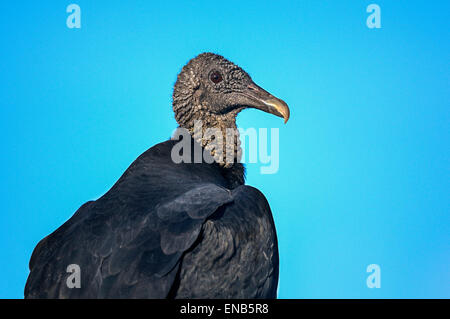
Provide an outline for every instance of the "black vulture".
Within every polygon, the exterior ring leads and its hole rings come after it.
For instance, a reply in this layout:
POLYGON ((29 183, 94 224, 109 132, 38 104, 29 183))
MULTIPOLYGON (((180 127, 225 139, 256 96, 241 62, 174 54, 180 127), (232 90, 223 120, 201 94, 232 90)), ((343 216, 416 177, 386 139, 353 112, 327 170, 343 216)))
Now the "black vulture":
POLYGON ((188 62, 178 75, 173 92, 173 110, 180 129, 185 129, 193 139, 192 148, 183 149, 179 155, 194 157, 196 147, 205 152, 200 160, 174 161, 172 149, 181 142, 173 138, 150 148, 136 159, 107 193, 98 199, 83 204, 72 217, 55 231, 40 241, 34 250, 29 263, 30 271, 25 288, 25 298, 276 298, 279 270, 279 261, 276 232, 270 207, 264 195, 255 188, 245 185, 243 165, 240 160, 241 150, 238 136, 232 136, 232 141, 211 147, 215 135, 208 139, 196 133, 195 123, 202 121, 202 129, 217 128, 226 136, 226 129, 236 129, 236 115, 245 108, 256 108, 288 120, 289 110, 287 104, 256 85, 244 70, 221 56, 213 53, 202 53, 188 62), (68 285, 69 265, 78 265, 79 285, 68 285), (222 161, 217 155, 231 152, 232 160, 222 161))

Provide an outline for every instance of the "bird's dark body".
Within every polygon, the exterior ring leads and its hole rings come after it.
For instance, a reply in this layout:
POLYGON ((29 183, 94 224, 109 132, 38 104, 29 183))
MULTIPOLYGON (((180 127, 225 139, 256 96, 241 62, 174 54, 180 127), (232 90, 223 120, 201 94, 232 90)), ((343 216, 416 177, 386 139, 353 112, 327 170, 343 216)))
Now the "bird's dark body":
POLYGON ((170 140, 152 147, 140 156, 106 194, 97 200, 88 202, 79 208, 75 215, 53 233, 42 240, 34 250, 30 263, 30 273, 25 290, 25 297, 30 298, 275 298, 278 279, 278 261, 277 238, 270 208, 265 198, 257 189, 244 185, 229 178, 226 169, 217 164, 197 163, 185 163, 175 164, 171 159, 171 149, 175 142, 170 140), (67 265, 78 264, 81 271, 81 288, 69 288, 66 281, 70 273, 66 272, 67 265))

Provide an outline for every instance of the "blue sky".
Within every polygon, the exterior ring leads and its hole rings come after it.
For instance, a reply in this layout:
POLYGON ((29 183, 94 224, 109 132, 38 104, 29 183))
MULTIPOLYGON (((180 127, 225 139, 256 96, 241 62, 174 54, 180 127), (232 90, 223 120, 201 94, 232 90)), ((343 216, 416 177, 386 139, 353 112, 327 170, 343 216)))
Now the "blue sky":
POLYGON ((0 216, 0 298, 22 298, 29 258, 36 243, 67 220, 84 201, 96 198, 109 189, 133 160, 149 147, 168 138, 176 126, 171 107, 171 91, 178 72, 189 59, 204 51, 219 53, 244 68, 260 86, 286 101, 291 109, 291 119, 285 126, 280 119, 255 110, 246 111, 239 115, 238 124, 242 127, 280 128, 280 168, 277 174, 261 176, 258 164, 248 164, 247 183, 260 189, 266 196, 271 206, 277 227, 281 257, 279 294, 281 298, 450 298, 449 101, 449 1, 314 1, 163 1, 76 1, 82 12, 82 29, 68 29, 66 7, 72 2, 56 1, 10 1, 0 3, 0 137, 2 144, 0 180, 2 212, 0 216), (366 266, 377 263, 381 268, 381 289, 369 289, 366 285, 366 266), (372 2, 381 7, 381 29, 368 29, 366 8, 372 2))

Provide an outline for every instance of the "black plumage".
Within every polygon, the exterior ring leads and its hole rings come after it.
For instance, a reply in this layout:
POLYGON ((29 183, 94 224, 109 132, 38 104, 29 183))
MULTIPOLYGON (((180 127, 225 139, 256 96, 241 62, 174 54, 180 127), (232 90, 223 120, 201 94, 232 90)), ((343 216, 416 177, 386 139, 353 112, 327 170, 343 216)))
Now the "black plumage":
MULTIPOLYGON (((276 232, 270 208, 263 194, 253 187, 244 185, 244 170, 238 159, 240 149, 238 141, 232 145, 235 156, 233 163, 219 161, 213 149, 208 154, 217 161, 174 163, 171 151, 178 141, 170 140, 154 146, 137 158, 108 192, 97 200, 88 202, 81 206, 71 218, 54 232, 39 242, 30 259, 30 272, 25 289, 25 298, 275 298, 278 280, 278 253, 276 232), (69 275, 65 270, 69 264, 78 264, 81 270, 81 288, 69 288, 66 281, 69 275)), ((200 120, 223 129, 235 126, 235 118, 239 111, 248 107, 258 108, 287 119, 289 115, 287 105, 255 85, 244 71, 221 56, 205 53, 190 61, 182 70, 175 85, 173 105, 177 121, 193 135, 193 120, 200 120), (239 94, 252 96, 238 98, 239 94), (216 83, 218 73, 222 79, 216 83)), ((208 149, 209 141, 196 140, 192 145, 194 151, 195 143, 203 150, 208 149)))

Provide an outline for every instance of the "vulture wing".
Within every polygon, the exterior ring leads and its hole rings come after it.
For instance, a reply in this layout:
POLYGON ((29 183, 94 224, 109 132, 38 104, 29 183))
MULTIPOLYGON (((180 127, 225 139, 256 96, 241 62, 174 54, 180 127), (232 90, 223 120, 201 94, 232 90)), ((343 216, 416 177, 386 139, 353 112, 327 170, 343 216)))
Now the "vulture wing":
POLYGON ((25 289, 25 298, 163 298, 167 297, 175 279, 183 253, 191 247, 197 239, 203 224, 219 207, 233 201, 231 191, 220 185, 192 179, 190 174, 201 175, 181 165, 172 171, 166 160, 157 160, 164 157, 160 150, 170 146, 170 142, 165 142, 152 148, 135 161, 111 190, 98 200, 86 203, 64 224, 53 233, 42 240, 35 249, 30 260, 30 272, 25 289), (81 288, 69 288, 67 282, 72 274, 66 268, 73 263, 80 267, 81 288), (173 177, 177 182, 170 182, 173 177))

